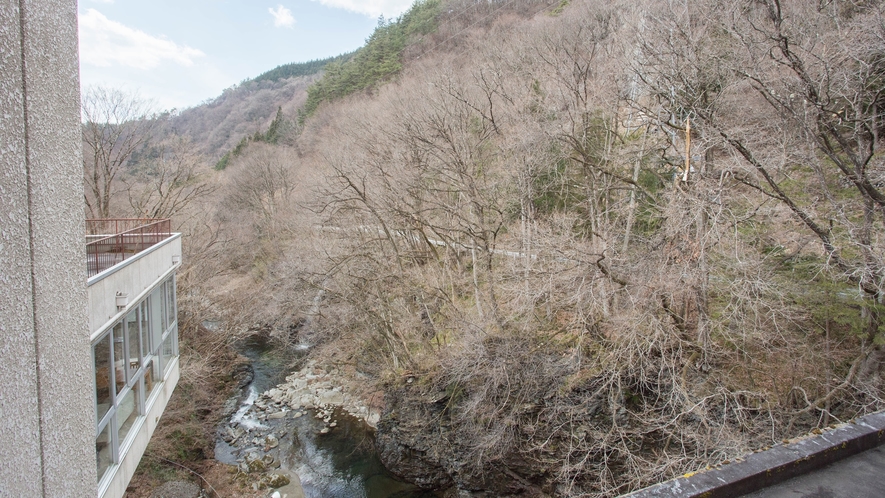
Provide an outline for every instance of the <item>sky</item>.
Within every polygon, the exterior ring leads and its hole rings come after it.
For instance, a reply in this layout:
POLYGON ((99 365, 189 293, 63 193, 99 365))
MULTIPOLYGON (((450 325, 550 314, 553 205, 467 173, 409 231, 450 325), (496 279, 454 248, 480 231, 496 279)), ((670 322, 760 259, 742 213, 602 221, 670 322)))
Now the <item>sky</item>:
POLYGON ((377 24, 379 16, 396 17, 409 8, 412 0, 79 0, 80 69, 81 87, 96 85, 118 88, 154 101, 156 108, 167 110, 191 107, 218 96, 225 89, 282 64, 320 59, 351 51, 362 46, 377 24))

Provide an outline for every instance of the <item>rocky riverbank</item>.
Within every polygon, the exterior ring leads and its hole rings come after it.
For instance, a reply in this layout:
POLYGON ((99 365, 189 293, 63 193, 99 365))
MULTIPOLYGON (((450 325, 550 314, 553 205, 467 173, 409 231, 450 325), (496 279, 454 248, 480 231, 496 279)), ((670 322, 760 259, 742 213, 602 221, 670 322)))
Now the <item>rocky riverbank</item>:
POLYGON ((288 492, 299 479, 306 497, 383 496, 425 496, 417 487, 397 480, 381 464, 375 453, 374 430, 380 419, 380 407, 370 405, 359 381, 358 376, 349 371, 342 372, 336 367, 323 367, 309 360, 303 368, 285 377, 285 381, 260 393, 251 385, 246 388, 246 400, 238 400, 239 410, 232 410, 227 420, 219 429, 219 443, 216 448, 216 458, 221 462, 237 466, 239 478, 244 485, 258 489, 268 489, 268 496, 288 478, 293 482, 277 490, 282 498, 287 491, 289 498, 302 495, 288 492))
POLYGON ((374 428, 380 419, 380 411, 365 404, 360 397, 350 394, 346 388, 347 382, 337 368, 326 369, 317 365, 314 361, 310 361, 305 367, 286 377, 286 382, 263 393, 255 403, 256 407, 264 413, 258 417, 283 417, 285 412, 292 411, 296 414, 305 414, 304 410, 317 409, 316 417, 323 420, 327 425, 326 429, 334 429, 334 423, 331 419, 331 410, 336 407, 363 421, 374 428))

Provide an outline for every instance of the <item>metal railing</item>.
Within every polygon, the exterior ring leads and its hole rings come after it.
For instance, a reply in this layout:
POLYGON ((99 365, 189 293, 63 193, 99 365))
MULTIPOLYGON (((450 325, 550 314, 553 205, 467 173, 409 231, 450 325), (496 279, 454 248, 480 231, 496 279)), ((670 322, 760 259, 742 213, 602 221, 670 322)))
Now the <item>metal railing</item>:
POLYGON ((171 230, 171 223, 169 219, 95 219, 86 221, 87 227, 86 247, 87 265, 87 279, 111 267, 128 259, 168 238, 172 235, 171 230))

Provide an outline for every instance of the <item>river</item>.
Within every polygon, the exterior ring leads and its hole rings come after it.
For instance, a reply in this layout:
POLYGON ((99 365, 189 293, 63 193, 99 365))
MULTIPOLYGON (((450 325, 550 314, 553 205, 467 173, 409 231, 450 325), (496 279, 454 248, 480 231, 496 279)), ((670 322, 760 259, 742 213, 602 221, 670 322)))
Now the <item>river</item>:
MULTIPOLYGON (((399 480, 382 465, 375 451, 373 430, 366 423, 336 409, 333 416, 338 426, 328 434, 320 434, 323 422, 315 418, 313 410, 307 410, 306 416, 285 418, 278 420, 258 420, 250 408, 260 393, 282 383, 298 356, 307 352, 276 349, 269 341, 254 337, 240 343, 237 350, 252 361, 255 376, 247 388, 247 396, 229 422, 255 433, 272 433, 279 439, 279 446, 275 450, 281 469, 299 476, 306 498, 428 498, 440 496, 399 480)), ((216 444, 216 459, 222 463, 237 465, 240 458, 255 447, 244 437, 241 442, 232 445, 219 438, 216 444)))

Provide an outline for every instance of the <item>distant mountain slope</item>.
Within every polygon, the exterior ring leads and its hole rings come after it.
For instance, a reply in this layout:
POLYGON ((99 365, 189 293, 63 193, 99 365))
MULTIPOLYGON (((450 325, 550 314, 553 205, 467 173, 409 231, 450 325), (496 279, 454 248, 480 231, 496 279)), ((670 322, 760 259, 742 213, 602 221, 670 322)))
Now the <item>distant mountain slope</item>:
POLYGON ((278 108, 282 108, 283 115, 293 116, 306 100, 308 87, 319 78, 319 72, 312 75, 275 80, 267 79, 249 81, 227 89, 218 97, 201 105, 183 111, 172 119, 172 126, 175 131, 189 137, 200 150, 216 160, 232 148, 245 136, 266 129, 276 114, 278 108))
POLYGON ((324 70, 327 65, 334 62, 343 62, 354 56, 354 51, 336 56, 304 62, 284 64, 279 66, 262 74, 251 80, 252 82, 271 81, 277 81, 294 77, 314 75, 324 70))
POLYGON ((519 17, 533 16, 540 9, 557 4, 556 0, 541 1, 527 0, 419 0, 404 14, 396 19, 382 19, 364 47, 352 52, 324 59, 281 65, 223 91, 221 95, 200 105, 185 110, 171 119, 172 130, 189 137, 200 151, 217 160, 230 151, 248 135, 265 131, 280 108, 287 120, 299 116, 302 121, 316 110, 319 105, 382 84, 397 75, 407 61, 419 58, 428 51, 458 50, 459 41, 468 31, 487 28, 497 18, 515 14, 519 17), (439 21, 446 27, 437 32, 439 21))
POLYGON ((309 89, 307 102, 301 115, 302 120, 314 112, 321 103, 342 97, 387 81, 403 68, 403 54, 408 42, 414 42, 435 30, 441 2, 437 0, 417 0, 408 11, 396 19, 385 20, 382 16, 377 27, 364 46, 355 52, 351 58, 334 62, 328 66, 323 78, 309 89))

